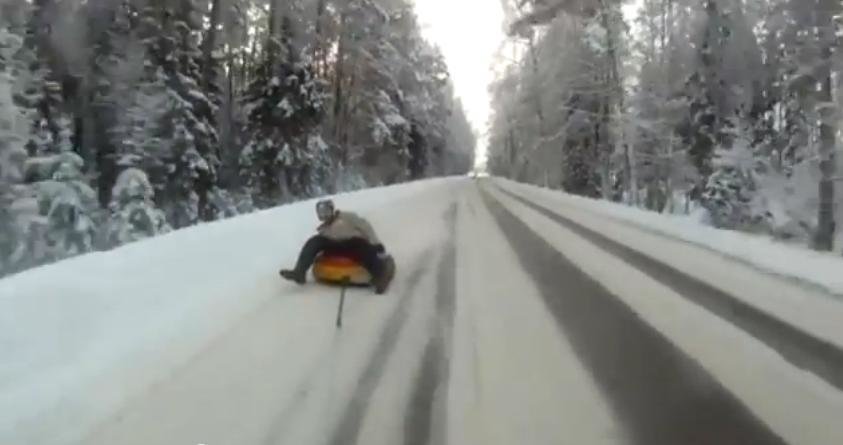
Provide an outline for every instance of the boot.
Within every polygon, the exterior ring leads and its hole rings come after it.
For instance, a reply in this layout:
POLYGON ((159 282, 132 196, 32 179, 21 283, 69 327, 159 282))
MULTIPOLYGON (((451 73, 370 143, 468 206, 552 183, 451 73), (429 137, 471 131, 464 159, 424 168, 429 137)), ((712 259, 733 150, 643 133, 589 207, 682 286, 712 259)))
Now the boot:
POLYGON ((392 259, 386 259, 383 263, 379 274, 375 278, 373 282, 375 289, 376 294, 381 295, 385 293, 390 283, 392 277, 394 264, 391 263, 392 259))
POLYGON ((280 275, 287 280, 292 281, 300 285, 304 285, 306 282, 306 277, 304 273, 299 272, 295 270, 281 270, 280 275))
POLYGON ((388 275, 383 271, 373 282, 375 288, 375 292, 377 295, 381 295, 385 293, 389 283, 388 279, 388 275))

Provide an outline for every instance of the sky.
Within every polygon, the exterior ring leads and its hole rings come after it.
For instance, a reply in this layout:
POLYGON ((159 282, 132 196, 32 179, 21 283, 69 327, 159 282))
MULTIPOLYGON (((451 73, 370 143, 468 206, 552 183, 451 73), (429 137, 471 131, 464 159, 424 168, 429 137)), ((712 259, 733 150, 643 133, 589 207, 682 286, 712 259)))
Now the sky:
POLYGON ((453 81, 456 93, 466 109, 468 117, 478 134, 477 162, 485 161, 486 149, 485 137, 491 109, 488 87, 494 79, 492 68, 495 54, 505 38, 503 30, 503 13, 499 0, 415 0, 417 13, 426 38, 440 47, 446 59, 453 81))
MULTIPOLYGON (((478 165, 482 165, 486 160, 488 123, 491 113, 491 106, 488 88, 494 79, 493 66, 495 62, 495 55, 506 38, 503 27, 503 11, 499 0, 415 0, 417 14, 425 36, 428 40, 440 47, 446 59, 454 84, 456 93, 465 106, 469 119, 478 135, 477 159, 478 165)), ((633 23, 634 16, 641 4, 641 0, 632 0, 624 6, 624 14, 629 23, 633 23)))

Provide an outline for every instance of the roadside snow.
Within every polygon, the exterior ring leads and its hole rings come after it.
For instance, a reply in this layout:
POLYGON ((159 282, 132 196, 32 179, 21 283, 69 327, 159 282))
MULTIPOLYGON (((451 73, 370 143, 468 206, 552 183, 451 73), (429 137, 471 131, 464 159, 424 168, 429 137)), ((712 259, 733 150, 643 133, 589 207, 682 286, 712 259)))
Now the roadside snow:
POLYGON ((641 319, 659 331, 677 347, 698 363, 787 443, 807 445, 843 444, 843 425, 837 420, 843 409, 843 393, 819 378, 793 365, 767 345, 716 315, 689 301, 665 285, 571 231, 512 198, 495 191, 496 197, 534 231, 633 310, 641 319))
MULTIPOLYGON (((72 442, 108 414, 163 377, 188 356, 268 298, 272 298, 285 289, 276 274, 279 266, 293 263, 303 240, 312 234, 315 226, 311 200, 225 221, 199 226, 131 244, 110 252, 91 254, 28 271, 0 281, 0 443, 59 444, 72 442)), ((337 196, 338 206, 366 212, 409 200, 411 196, 444 185, 448 180, 433 180, 337 196)))
POLYGON ((702 225, 698 217, 660 214, 601 200, 595 200, 566 194, 556 191, 523 184, 499 178, 493 179, 508 189, 539 195, 553 199, 558 202, 634 225, 642 229, 681 240, 716 252, 745 263, 765 272, 800 281, 806 284, 815 286, 838 297, 843 299, 843 257, 837 254, 822 253, 775 241, 769 238, 734 231, 722 230, 702 225))
MULTIPOLYGON (((644 226, 621 219, 582 204, 582 200, 573 200, 566 195, 556 192, 546 192, 533 187, 519 188, 510 184, 502 184, 508 189, 552 210, 582 226, 595 231, 619 243, 623 244, 679 271, 707 283, 748 304, 813 336, 843 347, 843 300, 828 293, 820 285, 806 286, 804 279, 797 280, 769 273, 751 262, 752 258, 735 260, 713 248, 684 240, 677 236, 666 236, 657 230, 649 230, 644 226)), ((786 264, 789 253, 787 249, 777 251, 771 248, 769 254, 786 264)), ((739 235, 734 242, 737 247, 742 240, 739 235)), ((688 225, 690 231, 694 226, 688 225)))

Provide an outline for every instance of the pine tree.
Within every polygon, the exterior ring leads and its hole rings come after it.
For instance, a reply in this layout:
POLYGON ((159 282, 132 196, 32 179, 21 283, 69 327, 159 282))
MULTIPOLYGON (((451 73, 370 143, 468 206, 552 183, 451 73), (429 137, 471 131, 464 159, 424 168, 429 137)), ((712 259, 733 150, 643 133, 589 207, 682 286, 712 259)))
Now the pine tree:
POLYGON ((723 141, 714 151, 714 158, 712 164, 712 172, 709 176, 700 200, 708 210, 716 227, 733 229, 747 229, 755 217, 751 206, 757 187, 758 163, 755 147, 752 140, 752 130, 745 122, 736 119, 730 122, 723 141))
POLYGON ((843 8, 838 0, 816 0, 816 43, 819 55, 813 77, 819 84, 816 110, 820 120, 819 129, 819 159, 820 178, 818 186, 819 203, 817 229, 814 239, 814 247, 819 250, 830 251, 834 249, 834 240, 836 231, 835 210, 835 183, 837 140, 837 123, 839 119, 834 100, 834 78, 833 69, 835 48, 842 42, 833 19, 843 8))
POLYGON ((5 275, 32 264, 31 251, 27 248, 28 241, 35 241, 38 234, 34 226, 38 215, 31 204, 33 200, 27 199, 28 189, 23 184, 23 164, 27 156, 25 148, 26 134, 25 116, 13 99, 13 92, 15 84, 14 74, 22 68, 17 63, 14 56, 22 45, 22 37, 10 31, 13 24, 9 19, 13 12, 10 4, 0 7, 0 20, 0 275, 5 275))
POLYGON ((455 103, 442 55, 423 39, 409 0, 313 0, 235 1, 89 0, 82 2, 7 0, 0 2, 0 24, 2 31, 2 120, 18 122, 12 132, 1 128, 0 257, 3 273, 150 236, 165 230, 228 217, 300 198, 470 169, 474 139, 463 112, 455 103))
POLYGON ((94 250, 97 237, 95 220, 98 201, 96 193, 88 184, 82 173, 84 166, 84 160, 72 150, 70 138, 72 133, 67 129, 60 133, 58 142, 50 147, 51 153, 30 157, 25 164, 25 177, 36 193, 40 215, 46 219, 45 236, 47 244, 47 260, 52 261, 66 258, 94 250))
POLYGON ((108 241, 110 246, 118 246, 165 233, 171 230, 166 220, 165 214, 155 206, 154 200, 155 192, 147 176, 142 170, 135 168, 130 168, 123 171, 119 176, 112 192, 112 201, 110 205, 111 215, 108 230, 108 241))
POLYGON ((133 35, 136 25, 136 8, 131 0, 89 0, 85 6, 84 13, 88 23, 88 43, 91 55, 85 84, 89 95, 87 109, 83 111, 90 140, 86 142, 92 145, 96 186, 101 207, 107 207, 111 201, 111 193, 120 170, 118 163, 118 149, 126 135, 120 131, 121 117, 126 109, 131 108, 138 73, 143 73, 142 60, 145 56, 144 51, 134 42, 133 35))
POLYGON ((159 0, 148 2, 141 11, 138 35, 146 51, 146 56, 143 62, 143 77, 136 89, 135 99, 124 117, 122 125, 115 133, 119 142, 118 157, 121 167, 139 167, 148 173, 155 189, 157 198, 173 226, 178 228, 213 219, 217 213, 211 199, 217 188, 217 171, 219 167, 217 126, 215 118, 218 106, 200 87, 202 76, 200 65, 201 55, 195 33, 201 27, 197 6, 191 1, 175 4, 159 0))
POLYGON ((469 121, 465 110, 460 100, 456 99, 451 106, 451 112, 448 118, 447 125, 446 150, 438 160, 435 174, 442 175, 458 175, 468 173, 474 166, 474 154, 473 150, 477 143, 477 136, 469 121))
POLYGON ((281 26, 269 36, 270 44, 245 95, 245 112, 248 117, 247 131, 248 142, 240 158, 241 174, 246 177, 255 204, 260 208, 276 205, 293 197, 306 197, 313 193, 313 177, 322 174, 326 167, 322 162, 324 152, 327 148, 317 130, 325 108, 325 85, 314 76, 313 69, 308 60, 302 59, 293 45, 293 32, 291 19, 284 15, 281 26))

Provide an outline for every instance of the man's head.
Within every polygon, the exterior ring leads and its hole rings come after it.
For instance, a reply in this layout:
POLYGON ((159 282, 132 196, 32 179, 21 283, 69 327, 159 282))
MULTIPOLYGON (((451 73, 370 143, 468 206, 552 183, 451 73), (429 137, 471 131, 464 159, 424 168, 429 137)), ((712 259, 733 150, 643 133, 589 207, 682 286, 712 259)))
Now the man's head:
POLYGON ((334 218, 336 214, 336 210, 333 201, 329 200, 322 200, 316 203, 316 208, 317 216, 320 221, 324 223, 329 222, 334 218))

